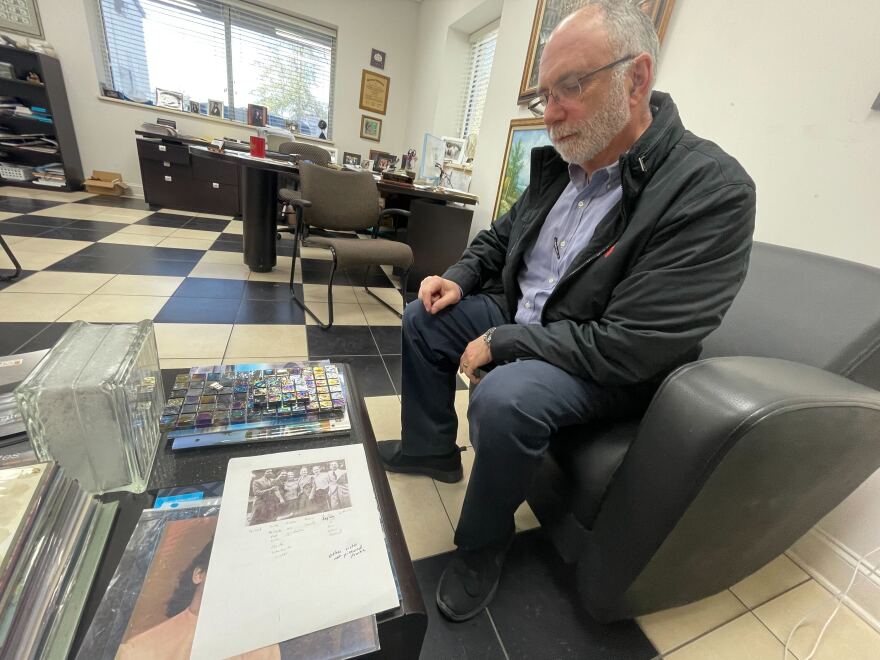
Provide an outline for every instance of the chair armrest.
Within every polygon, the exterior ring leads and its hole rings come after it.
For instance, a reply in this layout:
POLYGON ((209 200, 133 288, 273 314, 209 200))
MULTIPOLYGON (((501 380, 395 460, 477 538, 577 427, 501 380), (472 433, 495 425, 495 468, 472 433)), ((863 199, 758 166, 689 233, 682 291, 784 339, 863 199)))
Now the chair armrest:
POLYGON ((312 203, 308 200, 300 198, 298 199, 292 199, 286 200, 288 204, 294 207, 299 209, 303 209, 311 207, 312 203))
POLYGON ((380 218, 387 216, 408 217, 411 215, 411 211, 403 209, 392 208, 388 209, 384 209, 380 212, 379 217, 380 218))
POLYGON ((779 359, 725 356, 688 364, 671 374, 659 388, 642 421, 638 433, 609 486, 593 526, 581 583, 602 620, 674 605, 664 601, 659 584, 676 585, 677 605, 719 592, 779 555, 880 466, 880 392, 820 369, 779 359), (611 595, 629 594, 615 603, 611 595))

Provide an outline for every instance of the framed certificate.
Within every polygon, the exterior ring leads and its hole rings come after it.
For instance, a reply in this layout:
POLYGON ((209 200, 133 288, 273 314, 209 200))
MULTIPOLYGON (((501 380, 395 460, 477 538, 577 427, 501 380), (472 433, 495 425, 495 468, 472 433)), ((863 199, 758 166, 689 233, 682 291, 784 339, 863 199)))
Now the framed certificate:
POLYGON ((380 114, 386 114, 390 81, 390 77, 364 69, 362 72, 359 107, 364 110, 380 114))

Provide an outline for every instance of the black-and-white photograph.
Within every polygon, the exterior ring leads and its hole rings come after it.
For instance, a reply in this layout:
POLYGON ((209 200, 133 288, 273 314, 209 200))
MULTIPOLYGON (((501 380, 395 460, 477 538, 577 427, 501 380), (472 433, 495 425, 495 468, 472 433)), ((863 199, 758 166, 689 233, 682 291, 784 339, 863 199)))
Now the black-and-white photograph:
POLYGON ((465 140, 457 138, 447 137, 442 137, 445 143, 444 158, 445 160, 452 161, 457 163, 461 162, 465 143, 465 140))
POLYGON ((201 113, 200 102, 194 100, 190 100, 188 106, 189 104, 189 112, 196 113, 201 113))
POLYGON ((348 165, 359 166, 361 163, 361 155, 349 152, 344 152, 343 157, 343 164, 348 165))
POLYGON ((297 465, 264 470, 256 470, 251 473, 250 492, 247 513, 247 525, 251 526, 284 520, 324 512, 345 509, 351 506, 347 471, 343 460, 297 465))
POLYGON ((208 100, 208 113, 210 116, 223 118, 223 109, 224 105, 222 101, 216 100, 208 100))

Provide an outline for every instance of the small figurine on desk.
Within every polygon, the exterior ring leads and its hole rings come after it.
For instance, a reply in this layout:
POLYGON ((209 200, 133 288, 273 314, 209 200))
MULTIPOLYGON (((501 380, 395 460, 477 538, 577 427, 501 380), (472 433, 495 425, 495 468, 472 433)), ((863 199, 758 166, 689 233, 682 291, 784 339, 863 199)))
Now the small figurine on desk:
POLYGON ((38 84, 42 83, 40 76, 36 72, 30 71, 26 75, 26 80, 31 83, 38 84))
POLYGON ((327 139, 325 131, 328 125, 325 120, 321 119, 318 123, 318 127, 320 130, 319 138, 325 140, 327 139))

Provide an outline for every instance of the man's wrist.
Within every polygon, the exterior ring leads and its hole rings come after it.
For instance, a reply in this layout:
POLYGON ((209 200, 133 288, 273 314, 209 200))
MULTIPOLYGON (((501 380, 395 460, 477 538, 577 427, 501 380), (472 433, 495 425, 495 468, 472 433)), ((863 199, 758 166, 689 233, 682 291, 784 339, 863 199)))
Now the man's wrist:
POLYGON ((485 343, 491 350, 491 344, 496 328, 497 327, 491 327, 482 335, 485 343))

